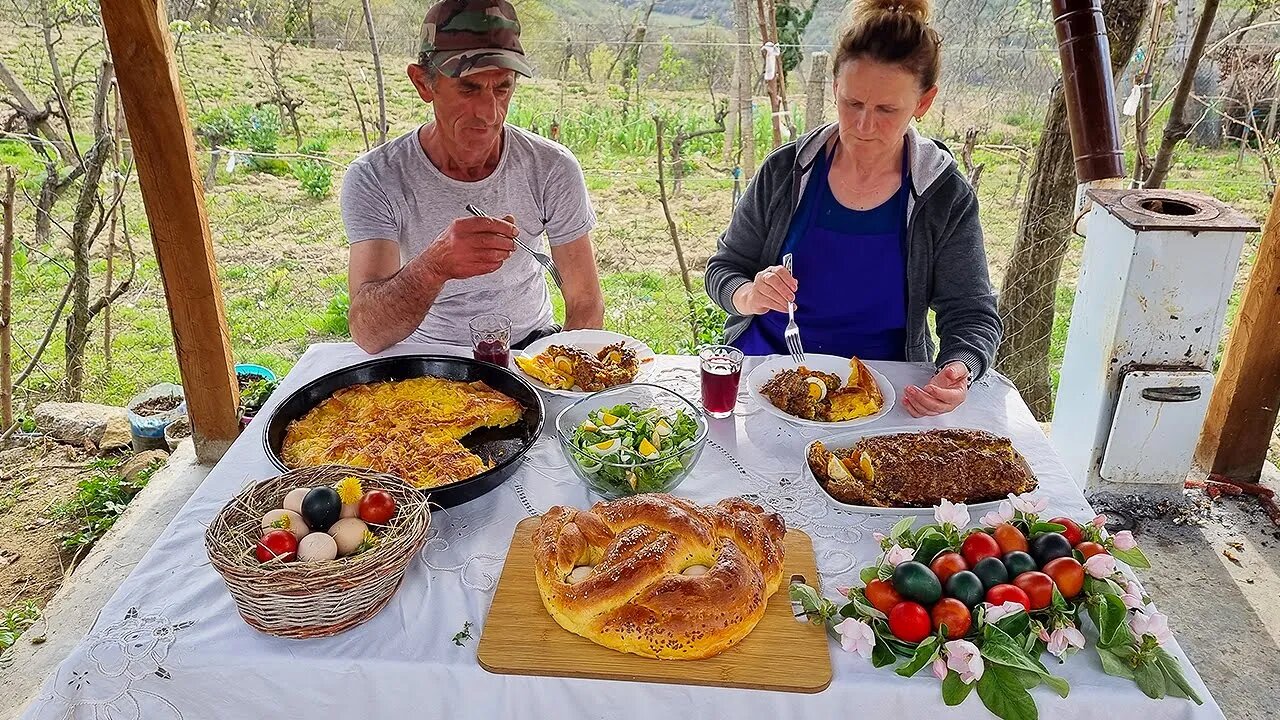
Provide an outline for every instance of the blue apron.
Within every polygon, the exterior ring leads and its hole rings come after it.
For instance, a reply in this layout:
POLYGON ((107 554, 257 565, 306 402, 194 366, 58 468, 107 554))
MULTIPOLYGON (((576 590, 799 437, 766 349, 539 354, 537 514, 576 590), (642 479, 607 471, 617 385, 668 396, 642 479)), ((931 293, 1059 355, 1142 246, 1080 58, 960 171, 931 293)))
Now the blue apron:
MULTIPOLYGON (((902 185, 895 195, 872 210, 860 211, 842 206, 832 193, 828 178, 830 163, 826 153, 820 155, 776 263, 788 252, 793 253, 793 271, 798 283, 796 318, 806 352, 878 360, 905 360, 907 286, 906 282, 907 206, 910 184, 904 147, 902 185)), ((756 317, 733 345, 749 355, 787 354, 784 335, 788 315, 772 311, 756 317)))

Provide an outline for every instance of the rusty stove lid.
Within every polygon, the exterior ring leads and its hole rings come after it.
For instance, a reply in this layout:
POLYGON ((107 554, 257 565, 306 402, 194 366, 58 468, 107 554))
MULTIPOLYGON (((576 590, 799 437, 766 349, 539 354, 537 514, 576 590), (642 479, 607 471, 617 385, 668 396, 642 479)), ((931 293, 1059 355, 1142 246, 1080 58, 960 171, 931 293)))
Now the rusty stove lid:
POLYGON ((1147 190, 1143 189, 1090 189, 1086 196, 1104 207, 1127 226, 1136 231, 1182 230, 1186 231, 1253 232, 1260 229, 1258 223, 1242 212, 1210 196, 1195 192, 1164 189, 1147 190))

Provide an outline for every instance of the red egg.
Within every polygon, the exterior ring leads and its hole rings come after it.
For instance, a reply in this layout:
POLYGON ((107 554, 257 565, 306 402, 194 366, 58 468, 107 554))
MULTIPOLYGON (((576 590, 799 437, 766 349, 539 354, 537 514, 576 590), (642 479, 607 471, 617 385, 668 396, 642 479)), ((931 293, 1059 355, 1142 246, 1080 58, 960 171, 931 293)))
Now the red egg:
POLYGON ((370 490, 364 494, 359 503, 359 518, 367 523, 380 525, 388 522, 395 513, 396 505, 394 499, 389 493, 379 490, 370 490))
POLYGON ((276 558, 284 562, 295 560, 298 546, 298 541, 294 534, 286 530, 273 530, 261 536, 255 550, 255 557, 263 564, 276 558))

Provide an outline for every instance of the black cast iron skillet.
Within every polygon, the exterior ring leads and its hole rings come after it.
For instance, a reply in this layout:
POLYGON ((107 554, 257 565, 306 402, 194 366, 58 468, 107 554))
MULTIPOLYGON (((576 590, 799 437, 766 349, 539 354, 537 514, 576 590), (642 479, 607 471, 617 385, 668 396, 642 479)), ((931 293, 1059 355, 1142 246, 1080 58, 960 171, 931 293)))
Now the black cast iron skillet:
POLYGON ((339 389, 353 385, 430 376, 467 382, 480 381, 520 402, 526 409, 519 423, 506 428, 482 428, 462 438, 461 444, 495 466, 481 474, 427 491, 433 504, 448 508, 470 501, 493 490, 509 477, 538 438, 544 419, 544 406, 539 394, 530 384, 508 369, 467 358, 441 355, 405 355, 372 360, 337 370, 309 382, 278 405, 268 419, 263 437, 264 446, 272 462, 281 470, 289 470, 280 455, 288 424, 304 415, 339 389))

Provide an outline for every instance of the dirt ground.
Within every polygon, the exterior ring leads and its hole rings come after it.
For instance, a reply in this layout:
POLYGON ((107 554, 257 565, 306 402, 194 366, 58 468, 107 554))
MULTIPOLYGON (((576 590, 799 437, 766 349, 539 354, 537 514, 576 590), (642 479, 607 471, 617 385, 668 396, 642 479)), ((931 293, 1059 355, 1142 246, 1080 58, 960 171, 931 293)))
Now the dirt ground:
POLYGON ((1170 619, 1170 626, 1228 719, 1275 719, 1280 702, 1280 529, 1273 525, 1253 499, 1224 498, 1214 502, 1198 490, 1188 490, 1179 500, 1156 503, 1133 498, 1095 501, 1095 507, 1113 519, 1112 530, 1131 528, 1152 563, 1152 569, 1138 572, 1146 590, 1170 619))
POLYGON ((65 529, 51 517, 50 508, 75 496, 78 482, 87 471, 86 466, 90 458, 84 450, 44 440, 7 447, 0 452, 0 610, 30 598, 42 607, 60 586, 73 560, 72 556, 61 552, 58 545, 59 536, 65 529))

